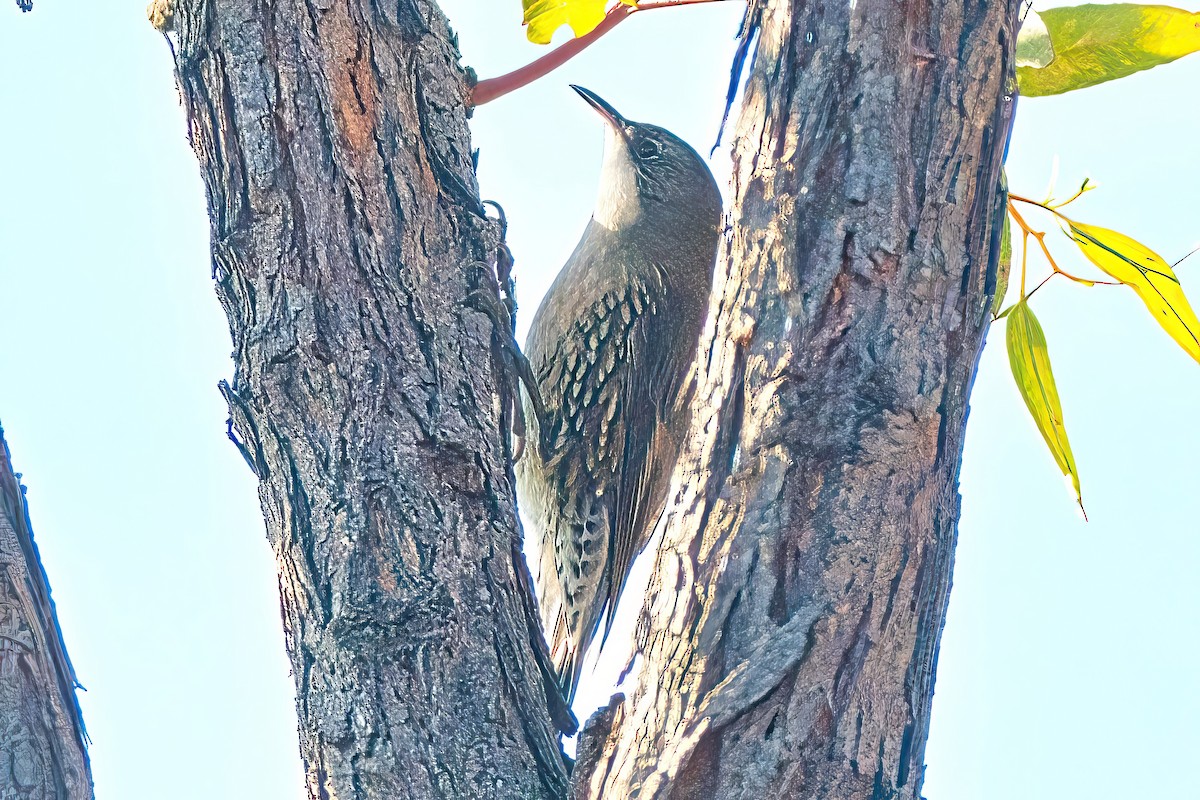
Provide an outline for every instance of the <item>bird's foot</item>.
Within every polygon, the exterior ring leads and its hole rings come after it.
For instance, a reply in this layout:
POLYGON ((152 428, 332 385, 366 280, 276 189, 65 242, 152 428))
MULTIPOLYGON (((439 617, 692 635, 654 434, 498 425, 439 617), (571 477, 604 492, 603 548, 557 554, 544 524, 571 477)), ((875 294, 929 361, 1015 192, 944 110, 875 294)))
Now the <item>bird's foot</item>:
MULTIPOLYGON (((514 438, 513 462, 519 461, 523 454, 527 432, 525 417, 521 410, 520 388, 522 384, 529 394, 536 414, 542 403, 528 360, 521 351, 512 333, 506 309, 500 297, 490 287, 475 289, 465 298, 464 304, 486 315, 492 321, 494 357, 498 360, 501 379, 500 387, 502 426, 511 432, 514 438)), ((489 266, 480 262, 480 266, 489 266)))
POLYGON ((527 431, 526 421, 521 401, 520 388, 524 385, 540 432, 543 428, 542 422, 545 418, 544 405, 530 363, 521 350, 515 338, 515 323, 516 305, 511 274, 513 257, 505 241, 507 224, 503 209, 494 201, 484 201, 497 209, 500 237, 493 265, 477 261, 482 272, 489 277, 467 295, 464 304, 488 316, 492 322, 492 344, 500 375, 501 423, 504 430, 511 432, 514 438, 513 461, 518 461, 523 455, 527 431))

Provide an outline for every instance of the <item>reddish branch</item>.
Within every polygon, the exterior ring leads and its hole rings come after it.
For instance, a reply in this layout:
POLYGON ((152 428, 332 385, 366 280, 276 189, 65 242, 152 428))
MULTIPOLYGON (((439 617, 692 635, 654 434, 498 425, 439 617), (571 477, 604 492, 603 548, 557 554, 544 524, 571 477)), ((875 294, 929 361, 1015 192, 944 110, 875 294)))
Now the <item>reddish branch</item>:
POLYGON ((570 60, 634 13, 641 11, 704 3, 723 2, 728 0, 658 0, 633 6, 619 3, 609 10, 599 25, 589 33, 564 43, 546 55, 518 69, 499 77, 483 80, 476 84, 472 91, 473 106, 480 106, 531 83, 555 70, 570 60))

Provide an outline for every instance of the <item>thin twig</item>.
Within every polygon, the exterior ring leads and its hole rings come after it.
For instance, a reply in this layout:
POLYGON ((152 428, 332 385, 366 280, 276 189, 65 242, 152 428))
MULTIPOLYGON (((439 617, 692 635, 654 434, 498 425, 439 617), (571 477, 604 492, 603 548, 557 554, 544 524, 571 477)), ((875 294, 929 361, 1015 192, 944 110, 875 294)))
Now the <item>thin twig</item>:
POLYGON ((623 21, 632 13, 632 7, 619 4, 608 12, 603 21, 589 33, 568 41, 549 53, 518 69, 501 76, 481 81, 473 88, 472 99, 474 106, 478 107, 524 86, 548 74, 573 58, 623 21))
POLYGON ((1051 208, 1041 203, 1010 193, 1008 207, 1009 212, 1022 230, 1025 236, 1023 240, 1023 248, 1027 243, 1029 236, 1033 236, 1037 241, 1053 272, 1061 275, 1077 283, 1088 286, 1103 285, 1120 285, 1119 282, 1099 280, 1084 279, 1067 272, 1058 266, 1044 241, 1045 232, 1033 230, 1025 221, 1011 201, 1015 200, 1034 205, 1051 212, 1057 217, 1063 216, 1051 208))
POLYGON ((724 2, 727 0, 657 0, 654 2, 641 3, 632 9, 634 11, 642 11, 688 5, 692 5, 716 2, 724 2))
POLYGON ((1072 203, 1087 192, 1097 187, 1085 180, 1078 191, 1066 200, 1059 202, 1054 202, 1050 204, 1051 210, 1056 210, 1064 207, 1072 203))
POLYGON ((1032 290, 1025 297, 1026 301, 1034 296, 1038 290, 1048 283, 1055 275, 1060 273, 1052 272, 1044 279, 1032 290))
POLYGON ((472 102, 475 107, 483 105, 531 83, 555 70, 573 58, 634 13, 651 10, 706 3, 725 2, 730 0, 657 0, 634 6, 619 3, 609 10, 598 26, 587 34, 567 41, 549 53, 518 69, 497 77, 479 81, 472 90, 472 102))
POLYGON ((1030 232, 1022 226, 1022 254, 1020 284, 1020 295, 1023 300, 1026 295, 1025 286, 1026 288, 1027 263, 1028 247, 1027 245, 1030 232))
POLYGON ((1054 209, 1047 204, 1024 197, 1010 192, 1007 197, 1011 201, 1017 201, 1036 206, 1048 211, 1054 212, 1054 209))

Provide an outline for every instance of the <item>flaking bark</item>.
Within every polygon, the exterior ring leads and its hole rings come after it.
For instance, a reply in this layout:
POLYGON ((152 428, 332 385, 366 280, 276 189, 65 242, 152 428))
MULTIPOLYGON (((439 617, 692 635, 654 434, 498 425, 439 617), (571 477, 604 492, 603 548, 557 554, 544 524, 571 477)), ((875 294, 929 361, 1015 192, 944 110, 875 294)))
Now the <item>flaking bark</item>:
POLYGON ((301 749, 312 798, 559 798, 566 792, 566 774, 536 655, 540 643, 520 551, 507 439, 501 429, 491 321, 465 302, 476 288, 496 292, 495 280, 481 264, 497 246, 497 234, 479 204, 466 125, 465 82, 447 23, 432 0, 402 0, 398 3, 223 0, 183 0, 174 17, 178 80, 210 201, 214 279, 231 328, 236 372, 232 385, 223 387, 231 408, 232 433, 260 481, 260 499, 278 562, 283 618, 297 691, 301 749))
POLYGON ((578 797, 872 800, 919 798, 937 651, 949 592, 959 506, 957 483, 969 393, 989 320, 1003 207, 998 180, 1013 107, 1005 92, 1011 77, 1016 4, 940 0, 815 4, 797 0, 752 1, 743 35, 746 47, 758 36, 738 132, 731 231, 720 260, 709 328, 698 353, 701 376, 690 450, 680 465, 640 629, 643 660, 618 733, 582 747, 605 755, 576 776, 578 797))

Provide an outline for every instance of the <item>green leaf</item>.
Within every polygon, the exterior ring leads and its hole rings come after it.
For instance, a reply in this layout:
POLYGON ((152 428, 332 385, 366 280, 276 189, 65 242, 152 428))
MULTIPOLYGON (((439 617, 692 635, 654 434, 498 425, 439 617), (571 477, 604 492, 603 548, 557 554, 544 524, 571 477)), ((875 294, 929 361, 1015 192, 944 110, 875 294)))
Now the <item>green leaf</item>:
POLYGON ((997 284, 992 309, 993 317, 999 314, 1003 304, 1009 283, 1011 269, 1012 253, 1011 223, 1007 211, 1005 211, 1003 221, 1000 244, 999 261, 997 269, 997 284))
POLYGON ((1067 220, 1072 237, 1089 260, 1112 278, 1131 287, 1139 296, 1159 323, 1186 352, 1200 363, 1200 321, 1191 307, 1173 270, 1159 255, 1135 240, 1115 231, 1067 220))
MULTIPOLYGON (((527 25, 527 39, 538 44, 549 44, 555 32, 564 25, 569 25, 576 37, 584 36, 598 26, 605 16, 609 0, 522 0, 524 11, 523 24, 527 25)), ((626 5, 636 5, 636 0, 620 0, 626 5)))
POLYGON ((1052 95, 1087 87, 1119 78, 1169 62, 1200 49, 1200 15, 1168 6, 1118 3, 1114 4, 1093 4, 1049 9, 1030 13, 1017 40, 1017 75, 1022 96, 1052 95))
POLYGON ((1042 68, 1048 66, 1054 58, 1054 50, 1049 31, 1038 12, 1030 10, 1022 24, 1017 37, 1015 58, 1017 67, 1029 67, 1042 68))
POLYGON ((1061 404, 1050 364, 1045 336, 1039 322, 1026 301, 1022 298, 1012 309, 1007 318, 1006 339, 1011 369, 1018 388, 1039 430, 1064 476, 1069 476, 1077 502, 1083 509, 1078 472, 1065 429, 1061 404))

